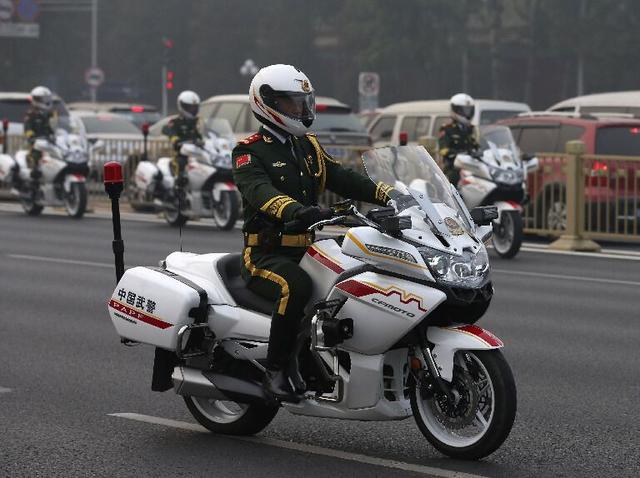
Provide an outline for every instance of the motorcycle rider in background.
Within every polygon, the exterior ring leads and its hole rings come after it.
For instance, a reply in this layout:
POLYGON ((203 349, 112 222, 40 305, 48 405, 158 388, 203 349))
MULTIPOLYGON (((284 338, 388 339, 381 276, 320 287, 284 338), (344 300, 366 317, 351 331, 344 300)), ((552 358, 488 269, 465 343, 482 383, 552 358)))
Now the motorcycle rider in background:
MULTIPOLYGON (((174 149, 174 156, 171 165, 172 172, 176 178, 175 185, 181 190, 186 186, 188 178, 184 173, 188 161, 187 157, 180 154, 180 148, 186 141, 201 146, 204 144, 202 136, 198 129, 200 98, 194 91, 186 90, 179 94, 177 100, 178 116, 169 121, 162 129, 162 133, 168 136, 174 149)), ((161 187, 161 177, 157 183, 161 187)), ((156 188, 157 193, 160 188, 156 188)))
POLYGON ((440 127, 439 132, 439 154, 444 164, 444 172, 449 179, 456 187, 460 177, 459 172, 454 166, 455 157, 459 153, 475 154, 479 148, 475 128, 471 122, 475 112, 475 103, 472 97, 463 93, 459 93, 451 97, 450 102, 450 112, 451 120, 440 127))
MULTIPOLYGON (((42 152, 34 149, 35 140, 43 138, 55 143, 55 134, 52 125, 55 115, 52 111, 53 103, 52 93, 47 87, 41 86, 37 86, 31 90, 30 94, 31 106, 27 112, 24 119, 24 134, 29 146, 29 151, 27 157, 27 162, 28 166, 31 170, 31 178, 37 180, 41 175, 39 167, 39 162, 42 156, 42 152)), ((13 176, 13 187, 19 191, 22 186, 22 181, 16 165, 16 170, 13 176)))
POLYGON ((251 107, 254 115, 263 125, 257 133, 239 142, 232 152, 234 180, 243 198, 244 224, 244 249, 241 273, 248 288, 255 293, 275 302, 271 324, 264 386, 267 393, 274 398, 298 401, 307 387, 299 372, 297 357, 293 356, 294 342, 312 290, 311 278, 298 264, 313 240, 313 234, 305 231, 307 227, 332 215, 331 210, 317 206, 318 195, 326 188, 345 197, 385 205, 396 191, 390 186, 383 183, 375 184, 367 177, 345 168, 325 152, 315 136, 308 131, 315 118, 315 91, 306 75, 291 65, 278 64, 262 68, 252 80, 249 93, 251 107), (297 231, 284 231, 284 224, 296 220, 299 226, 297 231))

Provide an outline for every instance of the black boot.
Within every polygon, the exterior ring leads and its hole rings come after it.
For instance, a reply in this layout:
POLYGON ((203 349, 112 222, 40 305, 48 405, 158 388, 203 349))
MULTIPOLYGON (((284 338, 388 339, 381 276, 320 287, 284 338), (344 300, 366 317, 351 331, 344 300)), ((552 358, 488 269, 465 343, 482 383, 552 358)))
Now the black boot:
POLYGON ((266 368, 263 384, 266 394, 277 400, 294 403, 299 403, 302 397, 297 394, 293 391, 289 382, 288 374, 282 369, 272 369, 266 368))
POLYGON ((300 370, 299 359, 299 353, 296 349, 292 355, 288 364, 287 369, 287 373, 290 379, 293 386, 294 390, 297 394, 303 394, 307 389, 307 385, 301 374, 300 370))

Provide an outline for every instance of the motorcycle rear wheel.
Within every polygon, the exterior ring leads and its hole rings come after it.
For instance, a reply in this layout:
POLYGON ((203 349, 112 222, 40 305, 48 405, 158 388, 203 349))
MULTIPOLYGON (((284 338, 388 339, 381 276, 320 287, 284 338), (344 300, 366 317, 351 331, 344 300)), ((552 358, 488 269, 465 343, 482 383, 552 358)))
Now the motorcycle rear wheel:
POLYGON ((410 389, 410 401, 414 417, 420 430, 427 440, 441 453, 456 459, 475 460, 488 456, 501 446, 510 433, 515 417, 517 405, 517 396, 515 382, 510 368, 501 352, 497 350, 467 351, 463 350, 456 352, 454 359, 453 389, 458 401, 451 411, 450 405, 436 395, 423 391, 423 384, 414 382, 410 389))
POLYGON ((257 403, 249 404, 239 404, 239 403, 199 397, 183 396, 187 407, 196 420, 203 426, 214 433, 230 435, 253 435, 263 430, 274 419, 280 407, 257 403))

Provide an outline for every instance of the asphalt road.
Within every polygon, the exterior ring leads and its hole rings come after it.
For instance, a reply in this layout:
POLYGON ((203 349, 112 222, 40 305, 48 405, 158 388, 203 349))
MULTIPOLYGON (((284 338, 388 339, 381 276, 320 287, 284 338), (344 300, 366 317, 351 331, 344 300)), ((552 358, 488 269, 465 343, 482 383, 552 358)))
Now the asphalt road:
MULTIPOLYGON (((76 221, 60 216, 27 217, 21 213, 0 211, 0 476, 308 476, 461 476, 457 472, 486 477, 640 476, 640 380, 640 309, 640 258, 601 258, 528 251, 508 262, 491 255, 496 294, 491 307, 480 324, 504 339, 506 356, 515 374, 519 398, 517 419, 509 438, 498 451, 481 462, 462 462, 443 457, 426 442, 411 419, 400 422, 368 423, 294 417, 283 410, 255 442, 208 434, 197 429, 182 400, 171 391, 160 394, 149 391, 153 349, 142 346, 127 349, 120 344, 106 312, 106 300, 114 286, 110 220, 93 218, 76 221), (150 423, 111 415, 116 413, 141 415, 182 422, 150 423)), ((178 232, 159 222, 124 221, 125 264, 153 264, 178 247, 178 232)), ((219 232, 210 227, 187 226, 183 232, 183 250, 204 252, 240 250, 240 231, 219 232)))

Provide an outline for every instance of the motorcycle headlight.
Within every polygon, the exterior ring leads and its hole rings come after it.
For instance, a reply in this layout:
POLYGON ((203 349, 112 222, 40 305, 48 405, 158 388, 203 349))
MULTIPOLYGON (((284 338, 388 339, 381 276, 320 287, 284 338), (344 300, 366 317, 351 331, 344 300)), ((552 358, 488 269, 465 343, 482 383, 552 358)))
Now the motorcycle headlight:
POLYGON ((88 158, 86 154, 81 151, 73 151, 68 154, 66 158, 65 158, 67 162, 74 163, 83 163, 88 161, 88 158))
POLYGON ((466 250, 460 257, 425 247, 420 247, 419 251, 437 281, 444 284, 465 288, 474 288, 480 285, 485 279, 489 271, 489 262, 487 253, 485 248, 481 247, 476 254, 466 250))
POLYGON ((495 182, 505 184, 511 185, 521 183, 523 179, 522 170, 514 170, 494 168, 491 171, 492 178, 495 182))

